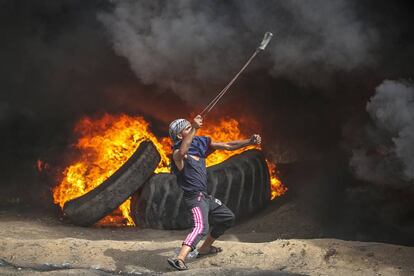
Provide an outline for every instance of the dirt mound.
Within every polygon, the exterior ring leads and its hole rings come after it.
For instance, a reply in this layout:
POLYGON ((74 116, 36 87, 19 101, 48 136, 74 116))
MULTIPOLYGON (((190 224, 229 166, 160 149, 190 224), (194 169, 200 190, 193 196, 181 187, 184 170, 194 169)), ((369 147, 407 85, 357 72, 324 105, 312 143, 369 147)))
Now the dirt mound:
MULTIPOLYGON (((190 272, 173 272, 166 262, 167 258, 174 255, 174 250, 179 247, 186 231, 141 230, 136 228, 103 229, 99 228, 84 228, 64 224, 52 217, 28 215, 18 215, 1 211, 0 216, 0 274, 13 275, 113 275, 117 274, 144 275, 164 274, 195 275, 316 275, 409 275, 414 273, 414 248, 379 243, 356 242, 331 239, 310 239, 306 240, 290 239, 278 239, 273 241, 263 242, 256 240, 245 242, 248 238, 259 237, 267 234, 258 232, 243 232, 251 229, 252 224, 248 223, 230 231, 217 244, 224 248, 224 252, 214 256, 189 261, 190 272)), ((270 214, 263 214, 262 223, 256 227, 260 230, 269 226, 264 221, 270 214)), ((280 216, 290 213, 280 209, 280 216)))

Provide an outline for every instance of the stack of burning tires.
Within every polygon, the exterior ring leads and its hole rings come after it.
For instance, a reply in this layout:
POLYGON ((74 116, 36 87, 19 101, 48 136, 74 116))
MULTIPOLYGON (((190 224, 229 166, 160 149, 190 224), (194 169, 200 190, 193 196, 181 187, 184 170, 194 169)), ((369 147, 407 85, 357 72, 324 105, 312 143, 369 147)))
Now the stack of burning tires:
MULTIPOLYGON (((154 171, 160 161, 160 155, 154 145, 149 140, 141 143, 137 150, 123 166, 98 187, 82 196, 67 202, 63 209, 65 215, 75 224, 83 226, 88 226, 93 224, 110 213, 132 195, 131 212, 136 224, 140 227, 144 227, 160 229, 185 229, 191 227, 191 215, 188 211, 183 200, 183 193, 176 181, 175 175, 167 173, 154 174, 154 171)), ((254 149, 233 156, 219 164, 207 168, 208 178, 208 193, 219 199, 234 212, 238 220, 251 216, 264 207, 270 202, 270 177, 265 158, 261 151, 254 149)))

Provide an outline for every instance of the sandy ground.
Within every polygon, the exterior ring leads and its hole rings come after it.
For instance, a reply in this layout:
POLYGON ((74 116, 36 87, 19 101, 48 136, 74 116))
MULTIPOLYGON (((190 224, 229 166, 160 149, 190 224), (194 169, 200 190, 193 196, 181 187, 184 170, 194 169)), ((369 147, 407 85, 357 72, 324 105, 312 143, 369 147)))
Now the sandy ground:
MULTIPOLYGON (((268 226, 269 214, 265 213, 230 230, 217 244, 224 248, 224 252, 217 255, 188 261, 191 270, 184 272, 175 272, 167 265, 166 258, 174 256, 174 249, 178 248, 187 231, 168 231, 132 228, 86 228, 74 226, 60 221, 55 216, 28 212, 7 211, 0 211, 0 275, 157 275, 161 274, 200 275, 414 275, 414 248, 396 245, 327 239, 288 239, 282 235, 287 233, 288 228, 279 227, 278 231, 268 226)), ((310 227, 300 219, 303 224, 296 227, 299 236, 318 231, 317 226, 310 227)), ((285 205, 278 209, 278 216, 283 217, 284 213, 292 215, 292 206, 285 205)))

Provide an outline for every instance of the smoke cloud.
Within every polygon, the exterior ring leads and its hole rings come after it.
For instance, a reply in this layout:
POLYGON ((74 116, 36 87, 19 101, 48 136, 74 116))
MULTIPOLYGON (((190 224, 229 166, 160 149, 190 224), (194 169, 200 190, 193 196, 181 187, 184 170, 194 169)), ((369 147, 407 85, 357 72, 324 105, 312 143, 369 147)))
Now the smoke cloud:
POLYGON ((302 83, 322 86, 326 85, 331 73, 340 70, 347 71, 374 63, 370 50, 376 42, 376 32, 371 29, 358 18, 349 1, 340 0, 328 1, 232 1, 224 3, 220 1, 200 2, 175 0, 171 1, 114 1, 114 12, 101 12, 97 18, 106 26, 116 53, 127 58, 132 69, 140 80, 147 84, 156 84, 162 89, 171 89, 185 99, 193 102, 205 94, 213 94, 211 88, 223 86, 244 63, 258 45, 264 33, 269 30, 275 34, 263 57, 252 66, 268 68, 267 73, 274 77, 282 76, 302 83))
POLYGON ((368 126, 365 131, 366 138, 365 145, 361 148, 354 150, 350 163, 356 175, 361 179, 380 184, 414 188, 413 182, 414 178, 414 88, 413 84, 401 81, 396 81, 386 80, 376 88, 376 93, 369 101, 366 108, 374 125, 368 126))
MULTIPOLYGON (((103 113, 141 115, 151 123, 154 133, 161 137, 167 135, 168 123, 175 118, 185 116, 196 110, 224 86, 252 54, 267 30, 276 34, 265 52, 258 55, 234 87, 234 94, 230 93, 221 103, 225 108, 216 108, 209 118, 237 117, 244 131, 258 131, 263 137, 263 150, 281 169, 281 177, 293 167, 298 168, 292 175, 298 178, 296 192, 306 195, 306 208, 339 229, 350 228, 345 238, 355 237, 356 230, 371 229, 367 235, 382 233, 386 236, 401 237, 400 233, 386 227, 399 224, 407 234, 407 240, 412 240, 414 206, 412 202, 413 165, 412 84, 401 81, 387 81, 380 85, 384 79, 412 78, 414 70, 414 41, 411 2, 367 0, 261 1, 190 1, 50 0, 36 1, 10 0, 0 2, 0 30, 3 40, 0 44, 0 81, 2 88, 0 95, 0 132, 1 142, 0 205, 14 198, 38 206, 52 206, 50 189, 57 181, 37 172, 37 159, 49 163, 51 170, 66 165, 65 154, 74 142, 73 125, 84 116, 99 118, 103 113), (349 173, 348 152, 352 155, 351 164, 354 174, 349 173), (344 137, 344 124, 349 127, 348 136, 344 137), (349 211, 349 221, 340 222, 346 215, 349 211), (344 152, 340 145, 353 150, 344 152), (229 105, 224 102, 228 99, 234 99, 229 105), (312 167, 304 174, 308 163, 312 167)), ((295 183, 287 182, 291 196, 295 191, 295 183)))

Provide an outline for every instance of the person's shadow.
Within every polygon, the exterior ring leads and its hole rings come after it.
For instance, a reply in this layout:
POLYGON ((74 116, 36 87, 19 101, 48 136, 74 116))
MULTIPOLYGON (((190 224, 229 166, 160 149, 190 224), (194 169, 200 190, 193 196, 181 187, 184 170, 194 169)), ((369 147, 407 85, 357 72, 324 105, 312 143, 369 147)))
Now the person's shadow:
POLYGON ((133 269, 137 272, 149 272, 144 270, 150 270, 154 272, 167 272, 171 271, 170 267, 169 267, 166 259, 173 256, 174 248, 163 248, 165 249, 147 250, 129 250, 109 249, 105 250, 104 255, 110 257, 115 261, 116 269, 118 271, 128 272, 128 271, 133 269))

